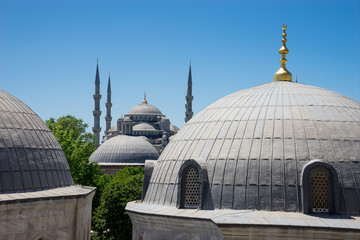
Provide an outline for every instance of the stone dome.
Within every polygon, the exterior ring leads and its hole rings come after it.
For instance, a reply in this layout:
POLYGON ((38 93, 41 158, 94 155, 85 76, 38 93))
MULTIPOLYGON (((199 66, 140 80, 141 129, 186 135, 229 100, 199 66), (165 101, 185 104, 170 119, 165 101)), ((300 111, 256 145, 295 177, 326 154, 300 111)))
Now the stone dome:
POLYGON ((130 109, 127 115, 157 115, 161 116, 162 114, 160 110, 156 107, 150 104, 146 103, 142 103, 140 104, 139 104, 130 109))
POLYGON ((143 163, 147 160, 155 160, 160 156, 154 147, 142 137, 136 137, 124 135, 119 135, 114 137, 113 137, 101 144, 97 150, 90 156, 89 160, 90 162, 107 163, 143 163))
POLYGON ((0 193, 23 192, 42 190, 73 185, 73 181, 68 164, 62 149, 58 141, 41 118, 26 105, 18 99, 5 91, 0 90, 0 193))
POLYGON ((360 202, 360 103, 338 93, 317 87, 291 82, 272 82, 248 89, 236 92, 217 101, 200 112, 188 122, 172 139, 160 156, 154 168, 144 202, 149 203, 177 206, 179 201, 181 181, 179 173, 185 161, 190 160, 199 163, 205 170, 206 174, 204 193, 200 196, 206 209, 252 209, 274 211, 286 211, 295 212, 302 211, 303 193, 304 170, 310 163, 329 164, 334 170, 334 181, 339 183, 334 188, 338 193, 340 212, 359 214, 360 202))
POLYGON ((180 130, 176 125, 171 124, 170 126, 170 130, 176 133, 180 130))
POLYGON ((147 123, 140 123, 138 124, 134 126, 133 125, 133 130, 136 131, 156 131, 156 129, 151 125, 147 123))

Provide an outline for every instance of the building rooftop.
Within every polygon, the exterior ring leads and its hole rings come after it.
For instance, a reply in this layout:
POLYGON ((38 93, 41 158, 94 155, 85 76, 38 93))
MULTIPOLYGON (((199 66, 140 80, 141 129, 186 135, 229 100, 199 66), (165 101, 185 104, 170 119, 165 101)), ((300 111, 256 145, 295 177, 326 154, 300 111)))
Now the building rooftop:
POLYGON ((28 106, 12 95, 0 89, 0 182, 0 194, 5 193, 35 191, 72 185, 73 181, 67 161, 60 145, 54 135, 47 126, 36 113, 31 110, 28 106))
POLYGON ((114 137, 113 137, 101 144, 97 150, 90 156, 89 160, 90 162, 107 163, 143 163, 147 160, 155 160, 160 156, 154 147, 142 137, 136 137, 124 135, 119 135, 114 137))

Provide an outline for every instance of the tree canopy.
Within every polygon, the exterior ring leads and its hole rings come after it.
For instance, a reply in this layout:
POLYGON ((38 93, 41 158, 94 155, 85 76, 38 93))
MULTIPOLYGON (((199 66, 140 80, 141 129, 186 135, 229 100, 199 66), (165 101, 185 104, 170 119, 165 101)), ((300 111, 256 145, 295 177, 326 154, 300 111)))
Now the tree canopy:
POLYGON ((95 210, 93 220, 94 229, 97 235, 95 239, 103 240, 104 239, 110 239, 114 240, 119 239, 131 239, 132 231, 132 226, 130 218, 125 210, 126 205, 129 201, 133 201, 141 198, 142 186, 144 172, 142 167, 133 168, 135 167, 127 167, 119 171, 104 188, 99 207, 95 210))
POLYGON ((97 240, 114 239, 131 239, 132 229, 131 221, 125 210, 126 204, 130 201, 136 200, 141 198, 143 175, 143 168, 139 167, 138 168, 128 167, 118 171, 116 175, 112 175, 104 174, 97 163, 89 163, 89 156, 97 149, 94 145, 94 135, 90 133, 86 132, 88 125, 82 120, 70 115, 66 115, 57 119, 51 118, 45 122, 54 134, 59 142, 63 150, 68 161, 73 179, 76 184, 96 187, 96 193, 93 200, 93 209, 92 228, 94 232, 91 239, 97 240))
POLYGON ((52 132, 54 133, 62 148, 68 161, 73 179, 75 183, 88 186, 95 186, 100 174, 101 176, 101 171, 98 165, 94 163, 89 163, 88 160, 90 156, 95 150, 93 134, 86 132, 87 124, 71 115, 67 115, 59 118, 56 121, 53 117, 46 121, 46 123, 52 132))

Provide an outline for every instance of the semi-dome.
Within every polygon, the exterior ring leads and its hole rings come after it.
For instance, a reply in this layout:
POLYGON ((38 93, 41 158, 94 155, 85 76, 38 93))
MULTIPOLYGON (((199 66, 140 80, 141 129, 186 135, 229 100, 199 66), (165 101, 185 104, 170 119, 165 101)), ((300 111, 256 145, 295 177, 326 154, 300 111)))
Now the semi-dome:
POLYGON ((278 211, 303 211, 306 206, 304 198, 310 194, 311 189, 306 189, 305 183, 310 181, 307 174, 308 166, 326 166, 332 175, 334 200, 338 212, 354 213, 359 214, 360 202, 359 186, 360 186, 360 102, 331 91, 317 87, 292 82, 280 81, 261 85, 234 93, 219 100, 207 107, 190 120, 173 138, 162 153, 155 166, 144 202, 176 206, 181 205, 179 188, 181 187, 181 173, 184 163, 191 161, 205 170, 204 183, 208 185, 200 197, 204 209, 252 209, 278 211))
POLYGON ((136 137, 124 135, 119 135, 106 141, 102 144, 99 147, 90 157, 89 160, 91 162, 97 162, 101 165, 103 163, 109 163, 126 164, 133 163, 140 164, 138 163, 144 164, 145 160, 155 160, 160 156, 154 147, 142 137, 136 137))
POLYGON ((160 110, 156 107, 152 105, 147 103, 148 102, 144 102, 142 103, 137 105, 130 109, 127 115, 152 115, 161 116, 162 114, 160 110))
POLYGON ((134 131, 156 131, 156 129, 151 125, 147 123, 140 123, 136 125, 133 128, 134 131))
POLYGON ((21 101, 7 92, 0 90, 0 173, 0 193, 22 192, 42 190, 73 185, 73 181, 67 161, 60 145, 54 135, 40 117, 21 101))

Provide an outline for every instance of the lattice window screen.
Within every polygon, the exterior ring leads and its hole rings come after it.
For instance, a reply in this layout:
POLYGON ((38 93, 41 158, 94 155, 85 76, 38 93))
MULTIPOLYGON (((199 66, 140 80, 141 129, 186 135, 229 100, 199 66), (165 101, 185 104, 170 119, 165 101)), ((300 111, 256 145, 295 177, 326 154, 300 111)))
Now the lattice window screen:
POLYGON ((329 174, 326 170, 319 168, 319 170, 313 172, 312 176, 311 177, 312 185, 313 205, 313 209, 312 209, 314 213, 329 212, 329 204, 330 206, 329 199, 329 174))
POLYGON ((193 167, 189 167, 185 174, 185 196, 184 207, 187 208, 191 208, 198 207, 199 203, 199 174, 197 170, 193 167))

